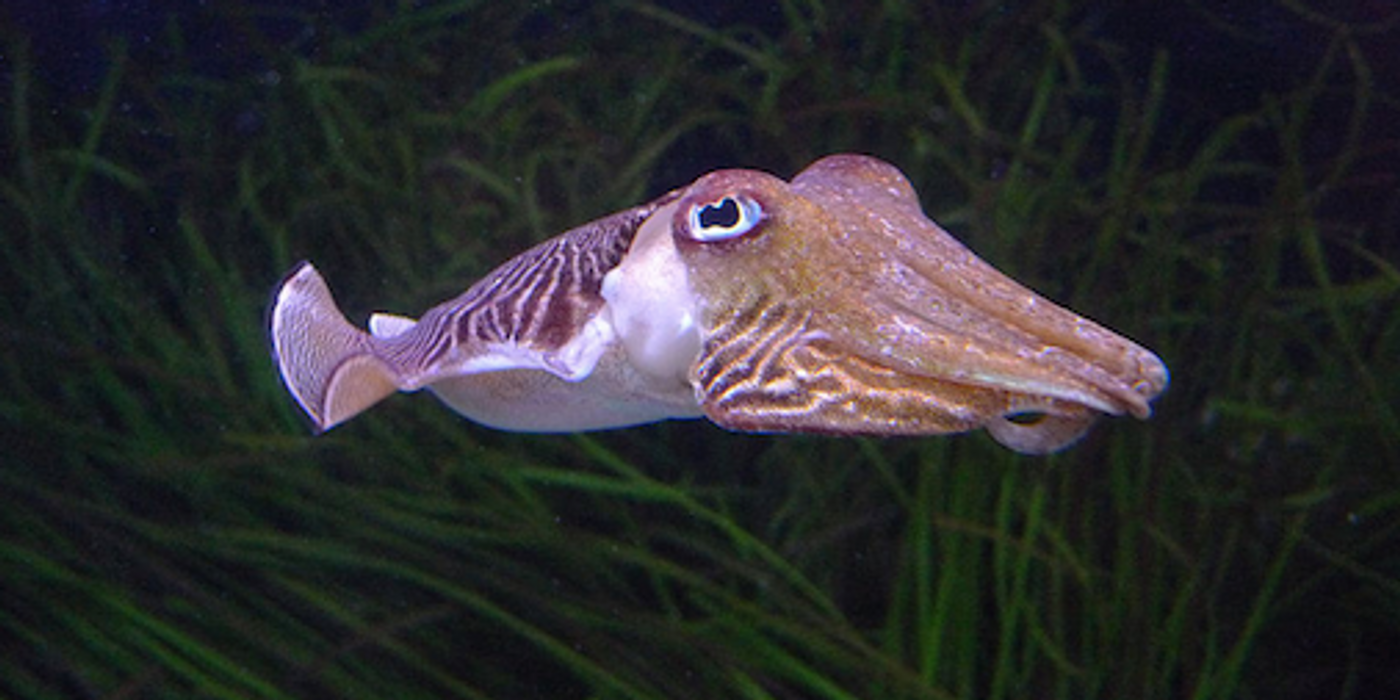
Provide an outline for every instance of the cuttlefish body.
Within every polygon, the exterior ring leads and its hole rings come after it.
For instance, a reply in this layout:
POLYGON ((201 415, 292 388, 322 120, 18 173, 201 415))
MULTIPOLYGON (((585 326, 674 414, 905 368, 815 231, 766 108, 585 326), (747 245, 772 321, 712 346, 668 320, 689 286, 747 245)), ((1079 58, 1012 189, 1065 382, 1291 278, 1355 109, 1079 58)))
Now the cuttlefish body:
POLYGON ((1045 454, 1079 439, 1100 413, 1149 417, 1150 403, 1167 385, 1167 369, 1153 353, 1102 326, 1057 306, 993 269, 926 217, 908 180, 890 164, 860 155, 836 155, 817 161, 788 183, 760 171, 717 171, 656 200, 576 228, 519 255, 458 296, 414 319, 376 314, 367 333, 352 326, 338 310, 322 277, 306 262, 292 271, 276 295, 270 318, 273 347, 284 382, 320 431, 338 425, 394 392, 428 388, 459 413, 486 425, 521 431, 578 431, 700 416, 737 431, 919 436, 987 428, 995 439, 1015 451, 1045 454))

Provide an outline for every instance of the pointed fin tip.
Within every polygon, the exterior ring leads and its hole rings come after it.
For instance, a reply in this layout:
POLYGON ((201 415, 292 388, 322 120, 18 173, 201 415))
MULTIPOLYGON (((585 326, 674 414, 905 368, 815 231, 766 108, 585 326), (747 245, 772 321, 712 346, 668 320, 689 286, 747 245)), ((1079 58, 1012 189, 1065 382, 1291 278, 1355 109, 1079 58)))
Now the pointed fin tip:
POLYGON ((337 307, 323 278, 309 262, 303 262, 290 272, 274 297, 269 329, 275 359, 284 384, 313 423, 316 432, 323 432, 352 417, 398 389, 397 373, 374 353, 372 337, 349 323, 337 307))

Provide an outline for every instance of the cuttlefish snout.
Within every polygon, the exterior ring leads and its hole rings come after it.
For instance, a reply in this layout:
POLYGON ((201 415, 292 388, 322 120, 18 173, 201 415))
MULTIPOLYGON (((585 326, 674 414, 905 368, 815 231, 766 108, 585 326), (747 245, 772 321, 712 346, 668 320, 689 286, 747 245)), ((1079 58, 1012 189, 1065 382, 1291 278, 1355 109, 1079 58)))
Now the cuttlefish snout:
POLYGON ((1048 301, 987 265, 923 214, 914 190, 898 169, 871 157, 838 154, 818 161, 788 183, 759 171, 722 170, 648 203, 567 232, 511 260, 457 298, 428 311, 419 321, 382 315, 371 318, 371 334, 356 330, 338 313, 321 277, 307 264, 294 271, 274 300, 272 339, 284 380, 320 430, 330 428, 395 391, 428 387, 461 413, 486 424, 517 430, 565 431, 612 427, 701 414, 723 427, 744 431, 887 435, 950 433, 985 427, 1001 443, 1020 452, 1046 453, 1073 443, 1101 413, 1149 417, 1150 403, 1167 385, 1167 370, 1153 353, 1115 333, 1048 301))

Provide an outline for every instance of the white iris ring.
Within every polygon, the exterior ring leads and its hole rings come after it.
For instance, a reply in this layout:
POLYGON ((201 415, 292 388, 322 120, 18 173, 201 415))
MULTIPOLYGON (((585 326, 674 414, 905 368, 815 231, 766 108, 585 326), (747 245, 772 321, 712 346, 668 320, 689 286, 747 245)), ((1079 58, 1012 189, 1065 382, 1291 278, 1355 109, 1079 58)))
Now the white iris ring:
POLYGON ((762 219, 763 213, 761 205, 756 201, 747 197, 735 195, 725 197, 714 202, 691 207, 688 217, 688 227, 693 239, 703 242, 711 242, 727 240, 743 235, 754 229, 762 219), (732 217, 732 223, 726 223, 732 217))

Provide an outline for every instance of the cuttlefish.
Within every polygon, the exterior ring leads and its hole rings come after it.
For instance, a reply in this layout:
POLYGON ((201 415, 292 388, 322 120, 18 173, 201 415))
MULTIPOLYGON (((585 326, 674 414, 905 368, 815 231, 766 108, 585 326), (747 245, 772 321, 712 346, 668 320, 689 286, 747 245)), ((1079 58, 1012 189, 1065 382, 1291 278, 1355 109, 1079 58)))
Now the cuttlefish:
POLYGON ((347 322, 318 271, 305 261, 291 271, 276 294, 269 318, 273 350, 284 382, 319 432, 338 425, 395 392, 428 388, 453 409, 476 422, 507 430, 549 432, 594 430, 701 416, 731 431, 923 436, 985 428, 997 442, 1022 453, 1046 453, 1065 447, 1083 435, 1100 414, 1150 416, 1150 403, 1167 386, 1168 370, 1151 351, 1102 326, 1048 301, 985 263, 926 216, 908 179, 891 164, 862 155, 834 155, 815 162, 789 182, 752 170, 719 170, 647 203, 575 228, 518 255, 457 296, 417 318, 375 313, 366 333, 347 322))

